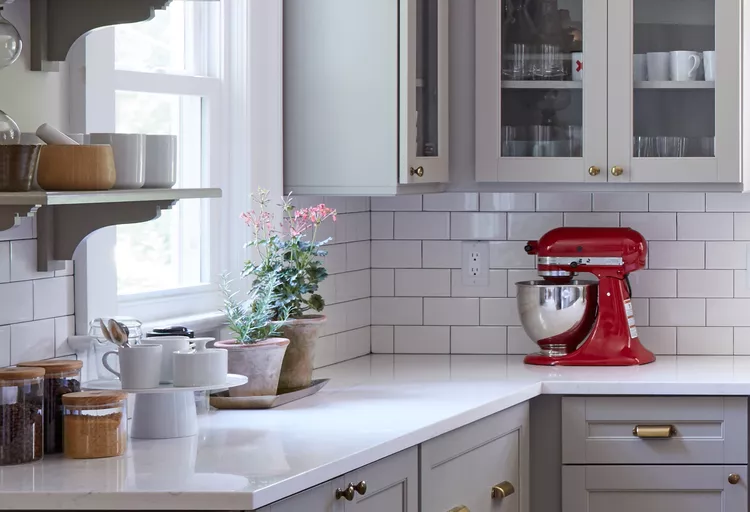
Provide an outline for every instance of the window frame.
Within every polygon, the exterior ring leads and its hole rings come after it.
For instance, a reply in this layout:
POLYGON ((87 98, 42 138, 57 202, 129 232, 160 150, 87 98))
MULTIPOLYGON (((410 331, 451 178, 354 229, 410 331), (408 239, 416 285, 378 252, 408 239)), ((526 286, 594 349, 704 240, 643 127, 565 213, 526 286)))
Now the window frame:
MULTIPOLYGON (((248 255, 244 243, 247 238, 246 228, 238 219, 239 213, 251 208, 250 191, 260 186, 277 196, 282 192, 283 133, 282 128, 283 70, 282 33, 282 2, 232 2, 221 0, 222 47, 220 60, 215 65, 215 78, 179 76, 157 73, 144 73, 114 69, 114 30, 108 29, 92 32, 74 46, 69 56, 71 105, 71 130, 85 132, 114 131, 114 94, 124 84, 130 89, 148 87, 147 92, 158 92, 163 84, 176 85, 186 93, 194 92, 207 80, 217 80, 209 103, 220 107, 208 109, 212 136, 208 146, 211 172, 203 185, 223 189, 223 199, 203 200, 209 204, 209 219, 203 228, 211 231, 210 273, 217 279, 222 271, 229 270, 237 275, 248 255), (250 172, 230 172, 229 169, 244 169, 250 172)), ((205 329, 223 324, 225 318, 217 312, 221 299, 215 283, 132 296, 125 300, 118 298, 114 258, 115 228, 106 228, 91 235, 76 251, 76 331, 85 334, 90 319, 115 313, 140 318, 147 326, 177 322, 205 329)))

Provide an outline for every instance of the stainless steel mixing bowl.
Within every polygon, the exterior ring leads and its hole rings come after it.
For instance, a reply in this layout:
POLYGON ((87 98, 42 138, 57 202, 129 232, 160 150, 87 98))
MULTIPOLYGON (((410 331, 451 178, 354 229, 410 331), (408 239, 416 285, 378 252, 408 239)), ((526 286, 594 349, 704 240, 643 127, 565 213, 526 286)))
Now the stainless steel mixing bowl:
POLYGON ((517 282, 517 304, 521 322, 526 334, 541 347, 543 354, 550 356, 560 356, 572 352, 586 338, 596 320, 598 281, 574 281, 564 284, 557 284, 545 281, 517 282))

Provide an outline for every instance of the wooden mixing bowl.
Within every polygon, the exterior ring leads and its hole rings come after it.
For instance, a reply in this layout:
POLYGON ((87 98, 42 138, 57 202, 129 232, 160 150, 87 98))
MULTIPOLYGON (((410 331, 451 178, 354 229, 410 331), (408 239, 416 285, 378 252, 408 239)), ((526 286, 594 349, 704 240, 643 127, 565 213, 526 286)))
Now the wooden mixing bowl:
POLYGON ((116 173, 112 148, 108 145, 47 145, 42 147, 37 174, 37 181, 42 190, 53 191, 83 191, 110 190, 115 184, 116 173))

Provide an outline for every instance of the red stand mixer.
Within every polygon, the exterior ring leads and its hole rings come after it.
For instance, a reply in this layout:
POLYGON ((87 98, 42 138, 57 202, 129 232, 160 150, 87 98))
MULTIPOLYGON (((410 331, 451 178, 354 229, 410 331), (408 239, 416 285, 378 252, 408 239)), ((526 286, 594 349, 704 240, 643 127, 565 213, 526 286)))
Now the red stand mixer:
POLYGON ((653 362, 656 357, 640 343, 635 325, 628 274, 646 266, 647 242, 641 234, 631 228, 585 228, 565 227, 552 230, 541 237, 539 241, 530 241, 524 250, 530 255, 536 255, 538 273, 546 280, 518 283, 518 306, 522 324, 528 335, 540 345, 542 352, 526 356, 524 363, 537 365, 608 366, 638 365, 653 362), (591 273, 598 277, 599 281, 573 281, 576 273, 591 273))

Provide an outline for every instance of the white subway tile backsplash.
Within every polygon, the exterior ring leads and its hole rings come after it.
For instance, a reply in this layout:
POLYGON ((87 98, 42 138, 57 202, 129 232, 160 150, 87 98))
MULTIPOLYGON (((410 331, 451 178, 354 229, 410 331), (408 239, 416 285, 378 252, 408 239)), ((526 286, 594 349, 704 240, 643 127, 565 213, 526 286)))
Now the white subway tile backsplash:
POLYGON ((346 271, 354 271, 368 269, 371 267, 371 241, 361 241, 361 242, 346 243, 346 271))
POLYGON ((678 239, 683 240, 733 240, 733 213, 677 213, 678 229, 678 239))
POLYGON ((590 212, 592 209, 592 195, 589 193, 575 193, 537 193, 537 206, 536 210, 540 212, 544 211, 551 212, 590 212))
POLYGON ((649 193, 649 210, 652 212, 702 212, 706 210, 706 205, 705 194, 701 193, 649 193))
POLYGON ((506 224, 507 214, 503 213, 451 213, 450 237, 455 240, 501 240, 506 238, 506 224))
POLYGON ((739 298, 750 298, 750 287, 748 287, 747 274, 747 270, 735 270, 729 272, 733 272, 734 276, 734 297, 739 298))
POLYGON ((11 281, 19 281, 54 277, 54 272, 37 272, 37 240, 16 240, 10 242, 11 281))
POLYGON ((59 277, 68 276, 74 275, 74 261, 64 261, 64 268, 61 270, 55 271, 55 277, 59 277))
POLYGON ((370 209, 370 197, 358 197, 346 197, 346 211, 349 213, 364 212, 368 212, 370 209))
POLYGON ((655 240, 675 240, 677 236, 677 230, 676 213, 621 213, 621 227, 629 227, 641 233, 648 241, 655 240))
POLYGON ((637 297, 672 298, 677 296, 677 270, 640 270, 629 275, 630 282, 632 287, 633 297, 637 297))
POLYGON ((401 239, 418 240, 443 239, 449 239, 451 227, 451 214, 448 212, 396 212, 394 220, 394 239, 401 239))
POLYGON ((450 352, 453 354, 505 354, 507 351, 507 331, 506 327, 487 327, 474 326, 470 327, 451 327, 450 338, 450 352))
POLYGON ((375 354, 387 354, 394 353, 394 326, 371 326, 371 351, 375 354))
POLYGON ((706 300, 689 298, 665 299, 655 298, 649 300, 650 306, 648 325, 653 326, 706 326, 706 300))
POLYGON ((42 279, 33 281, 34 305, 34 320, 71 315, 74 313, 74 288, 73 277, 59 277, 61 278, 42 279))
POLYGON ((74 352, 67 343, 67 338, 75 334, 75 318, 73 315, 54 319, 55 357, 59 357, 73 355, 74 352))
POLYGON ((734 355, 750 355, 750 327, 734 327, 734 355))
POLYGON ((17 364, 21 362, 48 359, 55 357, 55 323, 53 319, 15 324, 11 325, 11 364, 17 364))
POLYGON ((564 226, 585 227, 618 227, 620 224, 620 217, 618 213, 596 212, 585 213, 574 212, 572 213, 564 213, 564 226))
POLYGON ((10 281, 10 246, 9 242, 0 242, 0 283, 6 283, 10 281))
POLYGON ((373 297, 383 297, 394 296, 395 292, 395 269, 371 269, 371 293, 373 297))
POLYGON ((706 326, 750 326, 750 299, 740 298, 727 299, 719 298, 710 298, 706 300, 706 326))
POLYGON ((314 361, 314 366, 318 368, 330 365, 336 363, 336 335, 320 336, 316 343, 314 361))
POLYGON ((336 302, 343 302, 371 297, 370 280, 370 270, 365 270, 345 273, 332 276, 335 283, 335 292, 336 302))
POLYGON ((734 213, 734 240, 750 240, 750 213, 734 213))
POLYGON ((462 242, 458 241, 423 241, 422 267, 427 268, 461 268, 462 264, 462 242))
POLYGON ((463 280, 463 275, 461 269, 455 269, 451 271, 451 296, 456 297, 507 297, 508 277, 508 270, 491 270, 489 274, 489 286, 474 286, 464 285, 463 280))
POLYGON ((555 228, 563 225, 563 213, 508 213, 508 240, 521 240, 525 241, 532 240, 537 240, 548 231, 555 228))
POLYGON ((677 327, 677 353, 680 355, 733 355, 734 333, 732 327, 677 327))
POLYGON ((346 237, 345 242, 368 241, 371 239, 370 212, 362 212, 360 213, 351 213, 346 215, 346 221, 345 225, 346 229, 345 234, 346 237))
POLYGON ((522 327, 516 326, 509 326, 507 336, 508 345, 507 350, 507 354, 522 355, 539 352, 539 347, 535 342, 531 340, 525 332, 522 327))
POLYGON ((706 269, 744 269, 747 264, 747 257, 749 244, 745 242, 723 242, 706 242, 705 252, 706 256, 706 269))
POLYGON ((480 211, 522 211, 531 212, 535 211, 535 194, 531 193, 480 193, 480 211))
POLYGON ((429 325, 466 326, 479 325, 479 298, 432 298, 424 297, 424 324, 429 325))
POLYGON ((706 193, 706 211, 713 212, 750 212, 750 195, 739 193, 706 193))
POLYGON ((679 242, 649 242, 648 248, 649 252, 648 265, 650 269, 703 269, 705 266, 705 242, 690 242, 683 241, 679 242))
POLYGON ((0 284, 0 325, 19 323, 33 320, 34 313, 33 308, 33 283, 29 281, 21 282, 0 284))
POLYGON ((422 325, 423 302, 423 298, 389 298, 373 297, 371 300, 372 313, 371 318, 372 325, 422 325))
POLYGON ((490 241, 490 268, 513 268, 522 269, 535 267, 535 257, 528 255, 524 249, 527 243, 526 241, 490 241))
POLYGON ((6 241, 26 239, 30 239, 34 237, 34 225, 33 218, 27 217, 16 217, 16 225, 10 229, 6 230, 0 231, 0 241, 6 241))
POLYGON ((501 326, 516 326, 521 325, 517 309, 516 298, 485 298, 480 300, 480 325, 501 326))
POLYGON ((731 270, 678 270, 678 297, 732 297, 734 286, 734 272, 731 270))
POLYGON ((329 274, 335 274, 345 272, 347 267, 347 250, 345 244, 340 244, 336 245, 325 245, 323 249, 327 251, 327 255, 323 258, 323 262, 329 274))
POLYGON ((517 290, 516 283, 524 281, 531 281, 543 279, 539 275, 536 269, 531 269, 527 270, 508 270, 508 278, 507 280, 508 284, 507 297, 515 298, 517 295, 517 290))
POLYGON ((6 367, 11 364, 11 342, 10 333, 11 329, 10 326, 0 326, 0 368, 6 367))
POLYGON ((381 240, 377 241, 373 240, 371 243, 371 264, 372 268, 420 268, 422 265, 422 242, 418 241, 389 241, 381 240))
POLYGON ((657 355, 675 355, 677 352, 677 327, 644 327, 637 328, 639 338, 643 345, 657 355))
POLYGON ((345 326, 345 330, 351 330, 366 327, 371 325, 371 309, 372 307, 371 298, 365 298, 344 303, 346 319, 345 326))
POLYGON ((371 211, 422 211, 422 196, 418 195, 400 195, 402 196, 386 197, 371 197, 371 211))
POLYGON ((593 211, 614 212, 644 212, 648 211, 648 193, 633 193, 611 192, 598 192, 593 194, 593 211))
POLYGON ((338 304, 334 304, 326 305, 325 312, 327 319, 321 330, 321 336, 326 336, 343 332, 347 329, 346 323, 347 319, 347 303, 340 303, 338 304))
POLYGON ((370 340, 370 326, 352 330, 342 333, 336 335, 336 361, 344 361, 365 355, 370 353, 371 349, 370 340))
POLYGON ((371 236, 373 240, 388 239, 394 239, 394 212, 371 212, 371 236))
POLYGON ((479 193, 444 193, 440 194, 429 194, 423 196, 423 211, 440 211, 444 212, 459 211, 477 211, 479 208, 479 193))
POLYGON ((642 298, 633 298, 632 303, 636 326, 640 327, 649 325, 650 315, 650 299, 642 298))
POLYGON ((396 326, 394 329, 394 345, 396 353, 431 354, 450 354, 450 327, 424 326, 409 327, 403 326, 396 326))
POLYGON ((409 297, 449 297, 451 294, 451 271, 448 269, 397 269, 395 272, 395 295, 409 297))

